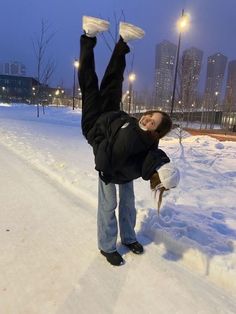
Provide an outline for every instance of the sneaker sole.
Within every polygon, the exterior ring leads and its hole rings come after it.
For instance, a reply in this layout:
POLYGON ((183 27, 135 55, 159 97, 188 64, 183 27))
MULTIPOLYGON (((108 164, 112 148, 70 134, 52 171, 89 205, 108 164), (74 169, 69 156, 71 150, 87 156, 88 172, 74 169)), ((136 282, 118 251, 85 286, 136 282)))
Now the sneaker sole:
POLYGON ((104 31, 108 30, 110 23, 108 21, 101 19, 93 17, 85 16, 83 16, 83 22, 82 20, 83 26, 89 26, 95 27, 99 30, 97 31, 104 31))
POLYGON ((120 33, 124 32, 125 33, 128 35, 129 35, 135 38, 140 39, 144 37, 145 33, 145 31, 138 27, 128 23, 121 22, 120 25, 120 33))

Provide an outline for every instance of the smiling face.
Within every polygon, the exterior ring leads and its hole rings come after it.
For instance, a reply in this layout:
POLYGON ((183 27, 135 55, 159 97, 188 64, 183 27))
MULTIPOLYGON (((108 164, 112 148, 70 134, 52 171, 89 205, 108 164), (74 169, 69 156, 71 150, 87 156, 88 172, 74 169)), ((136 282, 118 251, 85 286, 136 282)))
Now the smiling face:
POLYGON ((162 114, 158 112, 155 112, 155 113, 144 115, 140 118, 139 123, 140 127, 148 131, 155 131, 160 124, 162 120, 162 114))

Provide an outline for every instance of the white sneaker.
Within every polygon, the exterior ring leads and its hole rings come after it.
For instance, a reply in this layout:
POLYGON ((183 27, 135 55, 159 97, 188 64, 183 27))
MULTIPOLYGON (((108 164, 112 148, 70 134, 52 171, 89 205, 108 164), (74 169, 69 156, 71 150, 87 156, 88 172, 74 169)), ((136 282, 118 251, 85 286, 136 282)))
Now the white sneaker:
POLYGON ((123 22, 120 22, 119 27, 119 33, 120 35, 126 43, 131 40, 140 39, 145 35, 145 31, 140 28, 131 24, 123 22))
POLYGON ((83 16, 82 21, 82 25, 83 29, 88 37, 95 37, 98 33, 103 32, 108 30, 110 23, 107 21, 102 19, 89 16, 83 16))

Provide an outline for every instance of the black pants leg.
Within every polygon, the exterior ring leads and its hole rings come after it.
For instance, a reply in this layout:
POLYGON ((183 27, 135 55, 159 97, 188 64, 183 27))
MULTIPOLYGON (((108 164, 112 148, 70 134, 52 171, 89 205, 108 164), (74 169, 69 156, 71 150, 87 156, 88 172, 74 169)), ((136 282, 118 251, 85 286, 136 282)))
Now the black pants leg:
POLYGON ((120 105, 122 97, 122 90, 123 76, 126 64, 125 55, 130 52, 128 45, 124 42, 122 38, 120 38, 115 47, 100 86, 100 94, 101 100, 102 112, 115 111, 120 110, 120 105))
POLYGON ((82 132, 87 139, 87 133, 93 126, 97 119, 101 115, 100 97, 98 85, 98 79, 95 71, 94 48, 96 44, 96 38, 90 38, 84 35, 82 35, 80 39, 80 65, 78 73, 78 77, 79 83, 81 89, 82 97, 82 132))

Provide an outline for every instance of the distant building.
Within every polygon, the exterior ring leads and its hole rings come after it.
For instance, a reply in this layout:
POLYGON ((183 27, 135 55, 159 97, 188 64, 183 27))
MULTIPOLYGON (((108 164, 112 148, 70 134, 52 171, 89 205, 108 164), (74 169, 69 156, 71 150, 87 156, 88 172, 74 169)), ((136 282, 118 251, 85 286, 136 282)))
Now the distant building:
POLYGON ((198 87, 200 74, 203 55, 203 51, 193 47, 184 51, 182 56, 181 71, 181 89, 180 94, 181 104, 182 108, 189 109, 192 107, 196 108, 198 100, 198 87))
MULTIPOLYGON (((72 103, 70 92, 71 91, 60 87, 51 87, 45 84, 41 84, 35 79, 31 77, 27 77, 7 75, 0 75, 0 102, 20 102, 45 104, 68 105, 72 103)), ((77 100, 77 106, 81 105, 81 93, 79 93, 77 100)))
POLYGON ((21 76, 25 76, 26 74, 26 69, 25 65, 19 62, 15 61, 13 62, 0 62, 0 74, 7 75, 21 76))
POLYGON ((222 92, 223 80, 227 62, 227 57, 220 53, 217 53, 213 55, 208 57, 206 82, 204 96, 204 107, 208 109, 219 108, 221 104, 222 92))
POLYGON ((154 98, 155 106, 163 108, 165 110, 169 110, 171 105, 171 100, 173 88, 174 70, 176 56, 177 46, 169 41, 164 40, 160 43, 156 45, 155 64, 155 94, 154 98))
POLYGON ((34 78, 30 77, 15 76, 9 75, 0 75, 0 101, 25 101, 30 102, 32 97, 33 91, 33 90, 38 84, 38 83, 34 78))
POLYGON ((229 112, 230 111, 236 111, 236 60, 233 60, 229 62, 228 67, 227 84, 226 86, 225 101, 225 111, 229 112))

